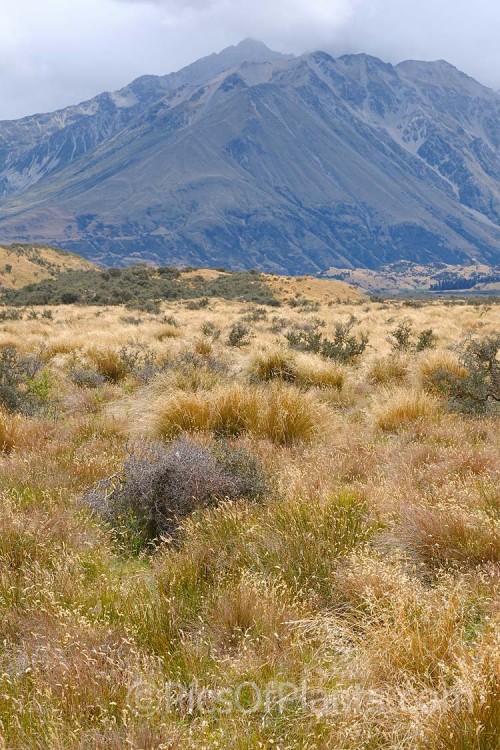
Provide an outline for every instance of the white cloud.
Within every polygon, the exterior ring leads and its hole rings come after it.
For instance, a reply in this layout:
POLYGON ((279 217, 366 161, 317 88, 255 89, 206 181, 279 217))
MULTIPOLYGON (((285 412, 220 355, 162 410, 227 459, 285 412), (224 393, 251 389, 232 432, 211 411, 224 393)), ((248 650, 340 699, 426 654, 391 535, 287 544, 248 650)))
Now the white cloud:
POLYGON ((43 0, 0 0, 0 117, 15 117, 76 102, 107 89, 114 89, 145 73, 164 74, 247 36, 253 36, 282 51, 300 52, 306 49, 323 48, 335 54, 365 51, 393 62, 410 57, 425 59, 445 58, 490 85, 500 87, 500 46, 497 39, 500 22, 500 7, 497 0, 387 0, 43 0))

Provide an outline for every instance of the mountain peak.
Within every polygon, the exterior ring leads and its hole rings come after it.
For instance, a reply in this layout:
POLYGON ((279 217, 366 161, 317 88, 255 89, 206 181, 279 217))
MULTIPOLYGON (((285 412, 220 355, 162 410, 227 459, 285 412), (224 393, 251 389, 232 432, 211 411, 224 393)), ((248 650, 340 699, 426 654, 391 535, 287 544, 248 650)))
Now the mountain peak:
POLYGON ((236 45, 235 45, 237 49, 242 50, 249 50, 256 51, 260 50, 268 52, 272 52, 268 46, 264 43, 259 40, 255 39, 251 37, 247 37, 242 40, 236 45))
POLYGON ((272 50, 264 43, 251 37, 247 37, 235 45, 227 47, 215 56, 222 59, 226 58, 238 64, 245 62, 269 62, 286 56, 276 51, 272 50))

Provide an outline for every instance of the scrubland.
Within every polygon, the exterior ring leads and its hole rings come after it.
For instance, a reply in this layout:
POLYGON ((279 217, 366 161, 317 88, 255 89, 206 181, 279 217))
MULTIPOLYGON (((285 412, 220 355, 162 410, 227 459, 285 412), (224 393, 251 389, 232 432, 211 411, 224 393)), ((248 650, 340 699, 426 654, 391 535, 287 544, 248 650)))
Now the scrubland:
POLYGON ((434 376, 438 372, 466 376, 456 343, 500 334, 500 307, 492 305, 350 301, 274 307, 214 299, 202 307, 181 301, 165 303, 154 314, 117 307, 53 307, 1 322, 0 505, 0 747, 9 750, 206 748, 360 750, 493 750, 500 747, 500 414, 493 398, 481 409, 460 410, 434 376), (346 325, 363 350, 344 357, 332 343, 336 324, 346 325), (410 323, 411 339, 399 351, 390 332, 410 323), (433 331, 431 346, 417 350, 420 333, 433 331))

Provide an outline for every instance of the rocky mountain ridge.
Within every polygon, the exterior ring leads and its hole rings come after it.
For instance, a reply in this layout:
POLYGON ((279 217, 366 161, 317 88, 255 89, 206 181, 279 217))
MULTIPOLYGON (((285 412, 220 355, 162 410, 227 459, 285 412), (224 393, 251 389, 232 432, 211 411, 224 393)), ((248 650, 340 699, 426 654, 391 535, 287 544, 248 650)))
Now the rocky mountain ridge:
POLYGON ((53 243, 103 263, 124 264, 142 259, 182 265, 218 266, 296 273, 319 273, 331 268, 375 267, 403 259, 419 263, 439 262, 463 265, 500 264, 500 96, 443 61, 428 63, 409 61, 393 66, 368 55, 346 55, 336 59, 321 51, 295 58, 281 55, 250 39, 167 77, 142 77, 124 89, 61 112, 0 125, 0 240, 53 243))

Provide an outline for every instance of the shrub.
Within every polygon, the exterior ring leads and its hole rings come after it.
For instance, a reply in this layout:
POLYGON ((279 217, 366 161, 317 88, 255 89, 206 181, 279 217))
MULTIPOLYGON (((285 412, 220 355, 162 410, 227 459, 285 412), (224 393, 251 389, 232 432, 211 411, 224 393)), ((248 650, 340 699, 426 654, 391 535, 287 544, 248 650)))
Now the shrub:
POLYGON ((208 308, 210 303, 209 299, 206 297, 196 300, 192 300, 186 303, 186 308, 192 310, 199 310, 208 308))
POLYGON ((264 499, 269 494, 271 487, 270 477, 263 470, 259 462, 251 452, 241 447, 233 447, 230 442, 220 441, 212 450, 219 464, 232 479, 238 497, 256 501, 264 499))
POLYGON ((255 459, 245 451, 220 448, 216 454, 185 439, 181 439, 168 446, 161 444, 152 444, 132 453, 125 462, 119 474, 95 485, 84 497, 84 501, 115 525, 127 525, 138 533, 135 541, 138 545, 162 537, 173 537, 183 519, 195 510, 215 503, 219 500, 245 498, 254 500, 263 497, 267 490, 267 485, 255 459))
MULTIPOLYGON (((36 406, 37 398, 37 384, 36 377, 42 365, 39 355, 20 355, 17 349, 12 346, 5 346, 0 351, 0 405, 11 411, 29 411, 36 406)), ((44 380, 47 385, 48 376, 44 375, 44 380)))
POLYGON ((221 333, 221 329, 213 323, 209 322, 202 325, 202 333, 205 337, 212 338, 213 341, 217 341, 220 337, 221 333))
POLYGON ((465 369, 457 372, 443 369, 439 369, 427 378, 427 386, 448 397, 451 408, 468 413, 486 413, 491 409, 493 404, 500 404, 500 362, 499 358, 500 344, 500 335, 491 335, 480 339, 471 339, 462 346, 459 356, 459 363, 465 369))
POLYGON ((321 349, 322 356, 343 363, 347 363, 357 359, 365 350, 368 343, 368 338, 364 333, 359 339, 354 336, 350 335, 350 331, 356 321, 353 317, 350 322, 346 324, 337 323, 335 326, 334 336, 333 340, 324 339, 321 349))
POLYGON ((2 322, 6 321, 21 320, 23 316, 22 312, 14 308, 2 308, 0 311, 0 321, 2 322))
POLYGON ((146 345, 137 344, 127 347, 123 347, 119 350, 102 347, 91 348, 88 352, 88 356, 94 364, 98 373, 108 381, 116 384, 124 379, 129 375, 132 375, 142 382, 149 382, 162 367, 157 361, 155 353, 146 345))
POLYGON ((291 348, 301 351, 319 354, 325 358, 344 363, 353 362, 364 352, 368 343, 368 337, 364 334, 359 338, 349 333, 356 322, 355 318, 351 317, 350 322, 343 324, 339 323, 335 324, 333 339, 329 339, 317 330, 317 326, 296 326, 285 335, 291 348))
POLYGON ((71 369, 69 374, 72 382, 79 387, 92 389, 100 387, 106 382, 106 379, 101 375, 93 370, 82 368, 74 368, 76 369, 71 369))
POLYGON ((397 325, 395 329, 391 331, 389 340, 394 351, 405 352, 411 350, 411 342, 412 328, 409 323, 402 321, 397 325))
POLYGON ((242 317, 242 321, 247 322, 251 322, 255 323, 267 320, 268 314, 267 310, 264 308, 256 308, 251 310, 242 317))
POLYGON ((419 335, 415 342, 411 324, 402 320, 390 334, 389 341, 394 351, 401 352, 418 352, 435 347, 436 338, 432 329, 425 329, 419 335))
POLYGON ((454 352, 447 350, 441 350, 430 353, 427 357, 421 361, 418 371, 418 379, 420 384, 424 389, 436 394, 442 393, 442 378, 451 379, 461 379, 467 376, 467 370, 460 362, 458 357, 454 352))
POLYGON ((240 347, 245 345, 249 343, 250 329, 242 323, 239 322, 232 325, 229 332, 228 337, 228 344, 233 347, 240 347))

